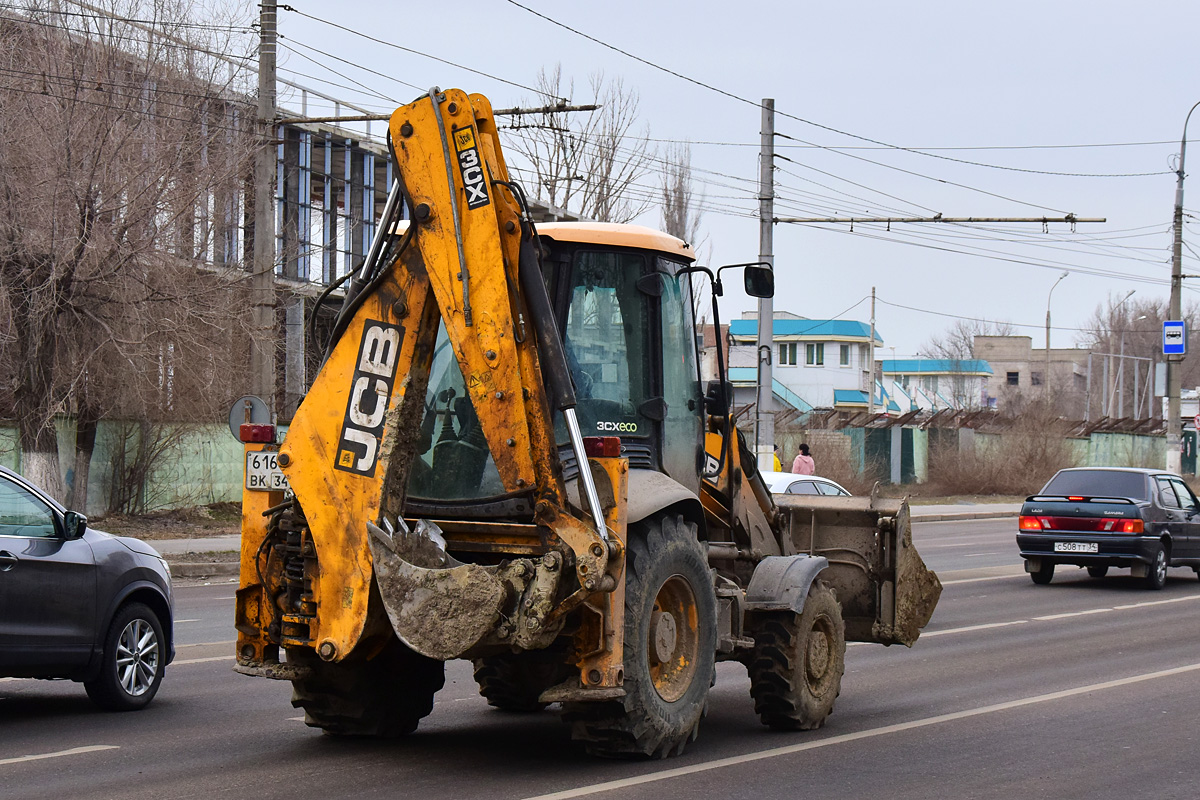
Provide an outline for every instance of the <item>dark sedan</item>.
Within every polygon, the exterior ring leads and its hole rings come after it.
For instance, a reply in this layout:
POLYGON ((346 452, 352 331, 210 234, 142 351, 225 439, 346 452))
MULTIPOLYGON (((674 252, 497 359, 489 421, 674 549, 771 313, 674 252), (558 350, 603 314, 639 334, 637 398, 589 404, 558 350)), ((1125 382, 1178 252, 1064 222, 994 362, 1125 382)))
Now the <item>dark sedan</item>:
POLYGON ((168 566, 155 550, 138 539, 114 536, 89 528, 85 516, 67 510, 18 474, 0 467, 0 677, 17 678, 67 679, 82 682, 90 698, 102 708, 121 711, 143 708, 154 698, 174 651, 172 624, 172 589, 168 566))
POLYGON ((1085 566, 1092 577, 1103 578, 1110 567, 1130 568, 1135 577, 1140 577, 1147 588, 1160 589, 1165 584, 1168 566, 1191 566, 1200 576, 1200 501, 1179 476, 1159 470, 1124 468, 1075 468, 1058 472, 1037 495, 1029 497, 1022 507, 1017 542, 1027 570, 1036 584, 1050 583, 1057 565, 1085 566))

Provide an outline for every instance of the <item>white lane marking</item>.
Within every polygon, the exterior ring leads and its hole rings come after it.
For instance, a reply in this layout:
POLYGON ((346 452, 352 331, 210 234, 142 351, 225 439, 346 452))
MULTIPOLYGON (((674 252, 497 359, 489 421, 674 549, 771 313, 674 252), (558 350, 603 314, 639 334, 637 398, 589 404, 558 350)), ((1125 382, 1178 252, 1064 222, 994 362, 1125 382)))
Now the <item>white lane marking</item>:
POLYGON ((0 765, 5 765, 59 757, 109 750, 120 749, 119 746, 105 745, 88 746, 78 747, 56 752, 30 755, 4 759, 0 759, 0 765))
POLYGON ((951 585, 991 581, 1018 578, 1023 578, 1026 573, 1014 573, 1006 575, 980 577, 964 579, 951 580, 942 582, 943 587, 951 585))
POLYGON ((210 662, 234 660, 234 656, 231 655, 213 657, 178 660, 172 662, 170 666, 178 666, 210 662))
POLYGON ((189 647, 226 646, 236 644, 236 640, 224 640, 226 641, 209 642, 199 643, 183 644, 177 645, 177 649, 189 647))
POLYGON ((1054 621, 1082 616, 1106 613, 1116 611, 1136 609, 1161 605, 1200 600, 1200 595, 1191 595, 1182 597, 1109 607, 1088 609, 1051 615, 1040 616, 1029 619, 1023 619, 940 630, 922 631, 921 637, 930 637, 976 631, 985 629, 1006 627, 1036 621, 1054 621))
POLYGON ((174 619, 174 624, 194 623, 202 621, 201 619, 174 619))
POLYGON ((929 631, 925 631, 921 633, 921 637, 931 637, 969 632, 1013 626, 1027 623, 1030 620, 1016 620, 1012 621, 982 624, 949 629, 929 631))
POLYGON ((1114 611, 1135 609, 1162 605, 1200 600, 1200 596, 1196 595, 1180 597, 1154 601, 1146 601, 1139 603, 1121 605, 1105 608, 1092 609, 1081 611, 1036 617, 1037 620, 1054 620, 1084 615, 1114 611))
POLYGON ((296 721, 301 722, 305 721, 305 716, 301 716, 299 717, 287 718, 287 721, 296 721))
POLYGON ((525 800, 562 800, 629 788, 807 751, 946 723, 950 722, 1068 698, 1083 694, 1114 689, 1133 684, 1165 678, 1200 670, 1200 662, 1188 665, 1074 688, 935 716, 827 738, 740 755, 618 780, 609 781, 527 798, 525 800))
POLYGON ((957 543, 943 544, 922 544, 920 549, 932 549, 941 548, 962 547, 977 546, 980 542, 955 542, 957 543))

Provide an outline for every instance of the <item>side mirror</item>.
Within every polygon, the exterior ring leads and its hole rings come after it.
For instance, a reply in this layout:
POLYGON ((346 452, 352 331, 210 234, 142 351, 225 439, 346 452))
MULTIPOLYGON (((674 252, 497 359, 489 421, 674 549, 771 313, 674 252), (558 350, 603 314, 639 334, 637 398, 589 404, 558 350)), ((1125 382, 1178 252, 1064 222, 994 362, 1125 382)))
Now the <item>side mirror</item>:
POLYGON ((726 381, 715 380, 708 382, 705 399, 705 410, 708 415, 723 417, 727 415, 731 406, 732 394, 732 384, 726 381))
POLYGON ((81 538, 86 530, 88 521, 86 516, 74 511, 67 511, 64 516, 64 535, 66 540, 75 540, 81 538))
POLYGON ((774 296, 774 282, 773 271, 769 268, 758 266, 749 266, 744 269, 744 289, 748 295, 760 298, 769 298, 774 296))

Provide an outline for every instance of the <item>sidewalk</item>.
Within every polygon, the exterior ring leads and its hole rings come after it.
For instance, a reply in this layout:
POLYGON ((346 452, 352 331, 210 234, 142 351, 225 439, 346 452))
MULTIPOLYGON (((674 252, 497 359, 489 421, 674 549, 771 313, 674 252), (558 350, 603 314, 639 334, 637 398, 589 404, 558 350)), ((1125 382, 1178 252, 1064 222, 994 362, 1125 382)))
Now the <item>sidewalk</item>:
MULTIPOLYGON (((214 554, 238 553, 240 546, 240 534, 181 539, 163 539, 150 542, 170 563, 173 578, 184 578, 233 577, 238 574, 239 565, 236 559, 225 561, 214 560, 214 554), (193 559, 187 554, 196 554, 193 559)), ((1014 517, 1019 514, 1021 503, 958 503, 911 506, 911 518, 913 522, 962 521, 1014 517)))

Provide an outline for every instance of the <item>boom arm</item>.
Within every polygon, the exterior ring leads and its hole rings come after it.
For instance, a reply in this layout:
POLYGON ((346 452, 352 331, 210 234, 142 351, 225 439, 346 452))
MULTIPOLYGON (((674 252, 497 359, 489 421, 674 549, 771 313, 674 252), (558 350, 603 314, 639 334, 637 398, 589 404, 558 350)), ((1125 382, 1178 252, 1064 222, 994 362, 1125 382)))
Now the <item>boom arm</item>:
MULTIPOLYGON (((444 325, 482 433, 506 492, 530 494, 539 522, 569 546, 581 588, 577 595, 617 587, 620 541, 611 542, 591 470, 579 470, 595 525, 584 524, 567 508, 542 366, 545 362, 555 404, 564 412, 580 464, 588 464, 577 425, 572 425, 574 401, 566 361, 542 282, 531 226, 522 224, 520 203, 500 151, 490 104, 482 95, 434 91, 395 111, 389 128, 402 191, 414 216, 411 243, 363 289, 364 296, 297 413, 280 451, 280 463, 303 510, 320 565, 311 593, 320 612, 307 620, 308 631, 290 643, 311 646, 326 660, 340 660, 355 647, 364 631, 372 576, 387 572, 381 561, 392 561, 394 590, 406 599, 390 598, 381 577, 384 604, 400 636, 416 649, 446 659, 465 644, 430 643, 413 631, 407 639, 396 621, 439 612, 413 603, 412 593, 460 579, 462 591, 499 598, 495 575, 465 568, 441 569, 407 548, 408 536, 389 541, 384 530, 403 528, 402 511, 425 406, 425 398, 439 319, 444 325), (379 523, 383 540, 370 537, 366 523, 379 523)), ((493 623, 498 612, 488 600, 476 615, 493 623)), ((556 611, 547 603, 540 620, 556 611)))

